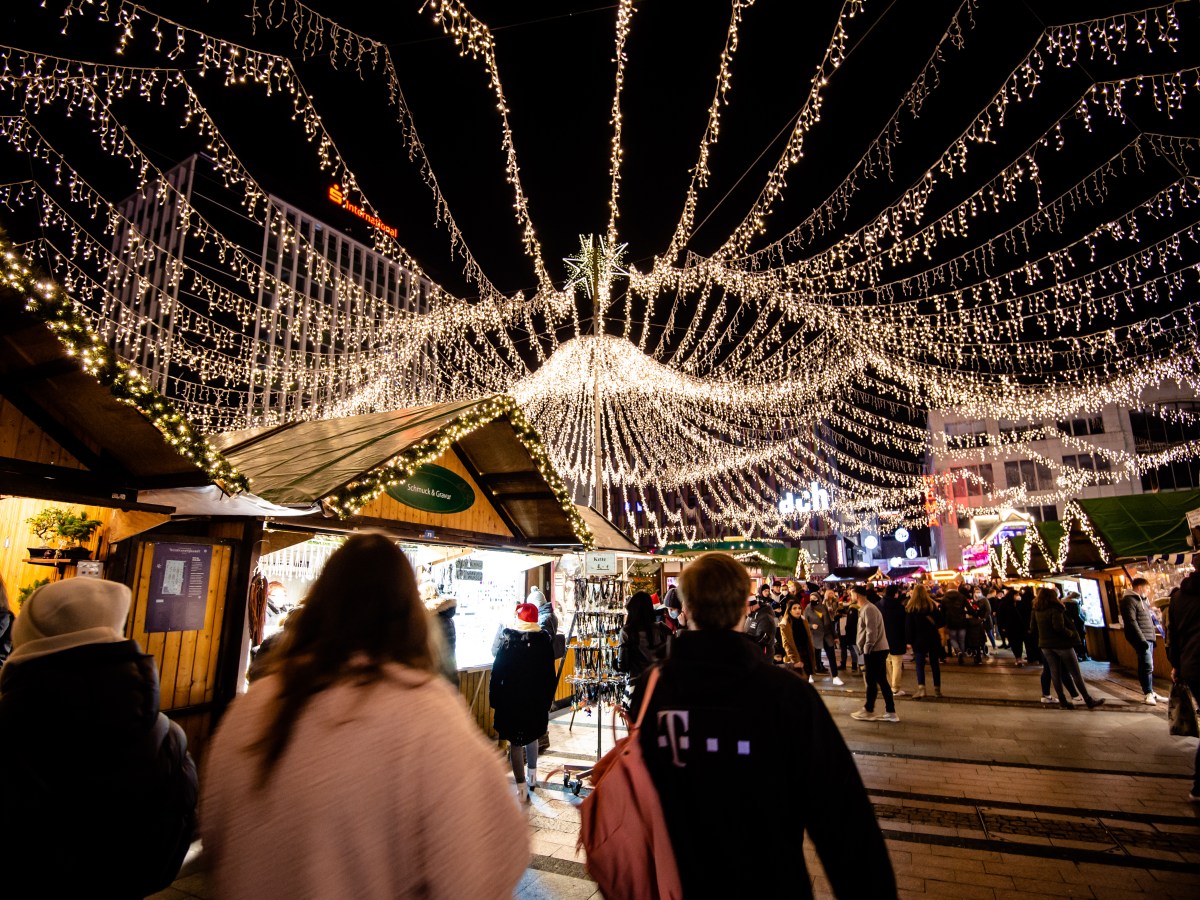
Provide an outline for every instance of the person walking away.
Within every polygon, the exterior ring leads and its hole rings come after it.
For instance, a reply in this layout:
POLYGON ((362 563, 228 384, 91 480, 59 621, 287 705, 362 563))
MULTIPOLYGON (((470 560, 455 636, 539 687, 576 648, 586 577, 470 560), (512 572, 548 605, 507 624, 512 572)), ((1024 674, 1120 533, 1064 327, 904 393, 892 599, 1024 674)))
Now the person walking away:
POLYGON ((1063 601, 1066 612, 1066 619, 1069 625, 1074 628, 1079 636, 1080 640, 1075 649, 1077 657, 1081 662, 1089 659, 1086 643, 1086 622, 1082 614, 1080 602, 1080 595, 1074 591, 1070 591, 1065 594, 1063 601))
POLYGON ((996 626, 1000 639, 999 649, 1009 649, 1010 645, 1009 636, 1009 629, 1014 611, 1015 593, 1011 588, 1003 588, 998 594, 993 604, 993 610, 996 626))
POLYGON ((626 620, 620 634, 618 649, 618 668, 633 680, 640 676, 650 665, 666 657, 670 638, 668 630, 656 620, 650 595, 643 591, 636 591, 626 603, 626 620))
MULTIPOLYGON (((1200 701, 1200 574, 1194 572, 1181 583, 1177 594, 1172 592, 1168 630, 1167 653, 1172 666, 1172 681, 1186 685, 1195 701, 1200 701)), ((1200 744, 1198 744, 1194 766, 1193 783, 1188 798, 1194 803, 1200 803, 1200 744)))
MULTIPOLYGON (((783 867, 769 862, 741 866, 736 861, 748 833, 786 835, 800 847, 807 827, 834 894, 840 897, 896 897, 896 885, 886 847, 854 762, 824 703, 810 686, 769 663, 741 630, 750 582, 743 565, 724 553, 704 553, 684 568, 679 584, 689 629, 680 635, 649 700, 639 736, 646 764, 659 796, 686 897, 813 897, 803 854, 796 852, 783 867), (781 761, 798 773, 814 773, 793 802, 779 803, 776 791, 758 789, 775 781, 781 761)), ((645 677, 635 693, 634 710, 641 708, 645 677)))
POLYGON ((807 623, 804 617, 804 606, 799 598, 794 598, 787 604, 780 628, 785 658, 785 663, 793 667, 811 684, 813 680, 814 662, 814 650, 807 623))
POLYGON ((1153 664, 1154 646, 1158 636, 1149 608, 1147 597, 1150 587, 1148 580, 1139 577, 1133 580, 1130 589, 1126 590, 1120 599, 1119 607, 1123 625, 1123 632, 1138 658, 1138 676, 1145 704, 1154 705, 1164 698, 1156 694, 1153 685, 1153 664))
POLYGON ((858 635, 858 645, 864 668, 866 683, 866 701, 863 709, 854 712, 850 716, 857 720, 899 722, 894 703, 894 697, 886 677, 886 657, 890 651, 882 615, 876 606, 870 602, 866 588, 856 585, 851 588, 852 597, 859 606, 860 612, 858 635), (885 707, 884 714, 877 714, 874 710, 877 692, 882 693, 885 707))
POLYGON ((966 599, 960 590, 961 582, 955 582, 942 598, 941 606, 945 619, 949 642, 952 649, 957 652, 959 665, 964 664, 966 649, 966 632, 967 622, 966 599))
POLYGON ((439 675, 428 618, 419 599, 413 568, 400 548, 383 534, 356 534, 332 555, 293 617, 268 673, 232 704, 208 748, 202 782, 202 833, 205 855, 212 863, 214 897, 384 900, 397 897, 510 897, 529 860, 528 825, 510 794, 495 750, 466 711, 460 694, 439 675))
POLYGON ((843 672, 847 670, 847 656, 851 663, 850 671, 859 672, 859 665, 857 649, 857 633, 859 614, 857 606, 844 597, 840 600, 837 613, 836 626, 840 648, 840 666, 843 672))
POLYGON ((527 788, 531 792, 537 785, 538 739, 547 731, 550 706, 554 699, 556 675, 551 637, 538 625, 538 608, 528 602, 517 606, 515 620, 505 630, 492 667, 489 701, 495 712, 494 726, 500 737, 509 742, 509 761, 521 800, 528 800, 527 788))
POLYGON ((986 652, 985 640, 984 609, 980 604, 983 600, 982 596, 976 596, 968 587, 964 594, 966 601, 966 646, 968 655, 973 659, 975 665, 982 665, 982 655, 986 652))
POLYGON ((906 608, 906 639, 912 648, 916 670, 917 686, 914 699, 922 699, 926 696, 925 679, 925 668, 927 659, 931 667, 935 696, 942 697, 940 674, 940 631, 944 618, 940 610, 934 604, 927 588, 922 583, 913 587, 906 608))
POLYGON ((805 620, 808 624, 818 673, 820 672, 821 654, 823 650, 827 659, 834 686, 844 686, 844 681, 839 677, 835 649, 835 634, 833 617, 829 608, 823 600, 814 596, 804 610, 805 620))
POLYGON ((1073 704, 1067 701, 1063 688, 1064 672, 1074 681, 1088 708, 1093 709, 1104 704, 1104 699, 1093 699, 1087 690, 1073 649, 1078 640, 1078 636, 1072 627, 1066 622, 1065 609, 1055 590, 1050 588, 1040 588, 1035 598, 1034 610, 1039 648, 1050 670, 1053 683, 1061 708, 1074 710, 1073 704))
POLYGON ((907 648, 905 628, 906 622, 905 606, 899 595, 898 589, 893 585, 888 588, 879 606, 883 618, 885 633, 888 641, 889 653, 885 660, 888 683, 894 696, 903 696, 908 693, 902 688, 903 661, 907 648))
POLYGON ((132 596, 127 586, 98 578, 76 577, 51 583, 32 591, 12 625, 13 650, 0 673, 0 771, 4 772, 4 897, 74 897, 139 898, 166 888, 175 878, 194 835, 198 780, 183 731, 160 712, 159 681, 153 658, 123 634, 132 596))
POLYGON ((1017 667, 1022 667, 1033 662, 1036 648, 1036 635, 1030 632, 1033 612, 1033 589, 1027 586, 1021 589, 1014 602, 1014 606, 1010 639, 1017 667))

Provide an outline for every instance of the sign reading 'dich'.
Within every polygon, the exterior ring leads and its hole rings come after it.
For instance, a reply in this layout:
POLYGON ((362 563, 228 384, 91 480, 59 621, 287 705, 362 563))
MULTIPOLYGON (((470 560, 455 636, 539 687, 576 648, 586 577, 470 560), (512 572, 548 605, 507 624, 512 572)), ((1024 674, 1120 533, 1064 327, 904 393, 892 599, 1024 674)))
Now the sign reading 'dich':
POLYGON ((343 189, 340 185, 333 185, 328 188, 328 198, 334 203, 362 219, 384 233, 394 238, 398 237, 398 230, 384 223, 378 218, 346 199, 343 189))
POLYGON ((418 468, 414 474, 399 484, 390 486, 385 490, 389 496, 407 506, 427 512, 447 514, 461 512, 470 508, 475 503, 475 493, 470 484, 451 470, 432 464, 427 464, 418 468))

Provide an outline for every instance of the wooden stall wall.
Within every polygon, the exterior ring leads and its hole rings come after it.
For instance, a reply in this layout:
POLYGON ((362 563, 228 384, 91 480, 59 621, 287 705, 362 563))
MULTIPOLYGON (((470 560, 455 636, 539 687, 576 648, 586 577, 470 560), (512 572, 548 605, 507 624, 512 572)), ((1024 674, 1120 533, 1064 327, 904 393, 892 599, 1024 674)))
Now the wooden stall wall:
POLYGON ((34 535, 27 520, 49 506, 78 513, 82 510, 89 517, 105 523, 85 546, 91 551, 94 559, 105 560, 108 555, 107 537, 109 520, 114 511, 107 508, 16 497, 4 497, 0 502, 0 576, 14 609, 21 590, 41 580, 55 580, 60 577, 74 577, 75 567, 70 565, 59 567, 27 562, 28 548, 40 546, 44 543, 34 535))
POLYGON ((156 541, 146 540, 138 546, 133 589, 133 608, 127 633, 155 658, 160 678, 160 708, 164 711, 211 703, 214 699, 217 662, 233 550, 229 545, 214 544, 213 549, 204 626, 201 630, 147 633, 145 629, 156 541))
POLYGON ((385 493, 363 507, 358 514, 364 517, 414 523, 436 529, 449 529, 507 537, 513 536, 511 531, 490 504, 474 479, 451 450, 436 460, 435 464, 452 471, 464 479, 475 491, 475 503, 465 511, 450 514, 427 512, 400 503, 385 493))
POLYGON ((467 668, 459 671, 459 690, 467 704, 471 715, 486 735, 492 738, 498 738, 498 733, 494 727, 494 713, 489 704, 489 692, 491 669, 490 665, 467 668))

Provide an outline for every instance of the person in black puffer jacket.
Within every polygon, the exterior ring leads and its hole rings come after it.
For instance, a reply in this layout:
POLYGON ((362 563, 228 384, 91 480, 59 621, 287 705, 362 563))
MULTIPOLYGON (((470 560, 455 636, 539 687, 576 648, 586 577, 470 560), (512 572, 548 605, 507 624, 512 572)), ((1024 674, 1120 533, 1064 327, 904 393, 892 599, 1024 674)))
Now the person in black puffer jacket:
POLYGON ((9 861, 3 885, 5 898, 59 897, 140 898, 167 887, 175 877, 194 834, 198 779, 182 729, 159 712, 159 682, 153 658, 122 634, 132 595, 125 585, 92 578, 74 578, 39 587, 24 604, 13 628, 14 651, 0 674, 0 772, 5 772, 5 854, 9 861))

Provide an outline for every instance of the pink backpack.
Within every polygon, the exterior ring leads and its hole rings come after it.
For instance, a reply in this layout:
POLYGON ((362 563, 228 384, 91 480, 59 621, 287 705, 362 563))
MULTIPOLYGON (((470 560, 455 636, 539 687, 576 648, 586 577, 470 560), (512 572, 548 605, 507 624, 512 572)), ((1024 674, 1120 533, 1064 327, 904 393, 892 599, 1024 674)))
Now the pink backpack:
POLYGON ((625 738, 621 739, 594 767, 592 775, 594 788, 581 805, 581 829, 577 846, 586 848, 586 867, 607 900, 629 900, 647 898, 663 900, 681 900, 683 894, 677 867, 658 794, 645 763, 638 739, 638 732, 659 676, 659 668, 651 669, 638 718, 625 738))

